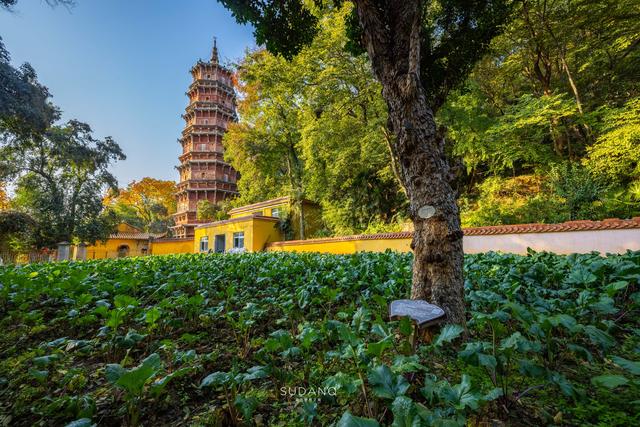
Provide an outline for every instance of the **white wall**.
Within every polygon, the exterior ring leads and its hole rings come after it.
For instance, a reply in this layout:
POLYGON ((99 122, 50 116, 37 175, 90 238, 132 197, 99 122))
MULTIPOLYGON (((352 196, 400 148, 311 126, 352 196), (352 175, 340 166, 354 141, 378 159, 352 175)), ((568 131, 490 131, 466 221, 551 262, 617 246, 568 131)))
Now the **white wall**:
POLYGON ((525 254, 528 246, 536 251, 547 251, 560 254, 579 253, 587 253, 593 251, 604 253, 623 253, 629 250, 640 250, 640 229, 622 229, 618 230, 602 230, 580 231, 535 233, 464 236, 463 243, 465 253, 478 253, 490 251, 498 251, 510 253, 525 254))

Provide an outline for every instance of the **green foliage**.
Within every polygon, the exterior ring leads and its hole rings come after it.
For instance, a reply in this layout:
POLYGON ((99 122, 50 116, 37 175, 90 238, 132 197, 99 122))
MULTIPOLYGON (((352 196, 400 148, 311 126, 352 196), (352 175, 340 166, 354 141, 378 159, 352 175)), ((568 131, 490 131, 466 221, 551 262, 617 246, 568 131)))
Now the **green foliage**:
POLYGON ((18 251, 27 250, 33 246, 34 242, 34 237, 32 232, 35 228, 36 224, 32 217, 23 212, 8 210, 2 210, 0 213, 0 249, 18 251))
MULTIPOLYGON (((498 34, 511 11, 512 1, 482 1, 471 4, 454 1, 418 2, 415 7, 423 10, 424 18, 421 23, 420 40, 420 78, 435 111, 443 102, 449 90, 465 78, 477 60, 481 58, 493 37, 498 34)), ((335 4, 317 1, 289 0, 285 2, 268 3, 253 1, 219 0, 226 7, 230 9, 238 22, 252 24, 257 42, 265 45, 271 53, 280 54, 289 59, 313 41, 320 28, 314 11, 331 8, 335 4)), ((374 6, 362 7, 365 21, 370 19, 380 25, 402 19, 398 5, 387 2, 380 2, 374 6)), ((347 33, 351 37, 347 44, 355 54, 364 51, 362 44, 364 30, 354 8, 352 12, 347 33)), ((397 40, 389 41, 389 48, 395 46, 397 51, 392 53, 404 55, 410 47, 397 44, 403 41, 399 36, 397 40)), ((384 28, 366 28, 373 34, 386 35, 384 28)), ((376 53, 379 57, 370 58, 375 62, 381 60, 382 54, 376 53)), ((399 61, 407 60, 402 56, 399 61)))
POLYGON ((260 253, 236 255, 198 254, 0 267, 0 350, 4 356, 0 363, 0 396, 12 417, 33 425, 41 423, 62 425, 78 420, 134 424, 151 418, 157 424, 249 424, 261 419, 265 425, 304 425, 313 422, 322 425, 466 425, 498 419, 508 424, 557 424, 559 412, 564 425, 604 424, 636 425, 640 392, 639 327, 636 314, 640 303, 640 252, 604 257, 594 254, 561 256, 532 252, 527 256, 488 254, 467 256, 465 271, 469 338, 460 344, 461 327, 446 324, 430 343, 421 343, 414 354, 410 340, 411 322, 388 320, 388 302, 409 295, 412 255, 387 252, 339 256, 315 254, 260 253), (299 387, 329 388, 331 394, 298 396, 281 392, 299 387))
POLYGON ((239 66, 239 81, 243 98, 239 104, 240 122, 231 126, 224 139, 226 158, 240 173, 238 205, 289 194, 296 200, 303 196, 320 203, 323 208, 323 220, 333 234, 351 234, 363 231, 371 226, 392 223, 403 213, 406 199, 399 187, 390 164, 385 130, 387 118, 386 107, 380 95, 380 86, 372 77, 370 67, 365 57, 351 55, 343 50, 346 41, 344 17, 350 13, 350 5, 320 15, 318 23, 319 33, 312 43, 288 61, 264 51, 249 52, 239 66))
POLYGON ((556 223, 568 220, 566 206, 561 198, 553 193, 544 176, 536 174, 532 175, 522 175, 511 178, 490 177, 476 187, 478 196, 463 198, 461 202, 462 208, 461 217, 463 226, 475 226, 509 224, 532 223, 538 222, 547 223, 556 223))
POLYGON ((138 425, 139 415, 138 401, 142 396, 144 386, 159 372, 162 367, 162 362, 158 354, 154 353, 143 360, 139 366, 127 370, 118 364, 108 364, 105 369, 105 375, 108 381, 115 386, 125 390, 129 417, 129 423, 134 426, 138 425))
MULTIPOLYGON (((62 241, 80 240, 90 242, 106 238, 113 229, 116 221, 115 215, 103 209, 101 201, 104 189, 116 187, 115 177, 107 170, 112 162, 126 158, 119 146, 109 137, 102 140, 94 139, 90 126, 76 120, 71 120, 64 124, 55 124, 60 118, 60 112, 50 101, 50 92, 37 81, 35 70, 27 63, 16 69, 10 63, 10 57, 0 37, 0 182, 12 184, 17 192, 11 207, 29 214, 36 224, 30 226, 30 239, 22 238, 21 246, 51 247, 62 241)), ((51 6, 60 5, 71 6, 74 0, 45 0, 51 6)), ((17 0, 5 0, 0 3, 0 9, 10 10, 17 0)))
POLYGON ((175 196, 176 188, 175 182, 159 180, 147 177, 143 177, 140 181, 133 181, 124 188, 116 190, 111 189, 103 200, 105 207, 116 214, 120 222, 124 222, 145 231, 153 233, 163 233, 167 231, 168 226, 173 225, 172 215, 176 210, 176 200, 175 196))
POLYGON ((62 241, 80 240, 90 242, 106 238, 113 230, 117 218, 112 213, 103 209, 102 194, 105 189, 117 187, 115 177, 107 170, 112 162, 126 158, 119 147, 111 138, 100 140, 94 138, 89 125, 76 121, 71 121, 64 125, 49 128, 45 134, 25 137, 16 136, 0 143, 0 168, 6 177, 12 178, 16 185, 16 196, 12 203, 18 208, 27 212, 38 223, 34 233, 37 247, 53 246, 62 241))
POLYGON ((542 171, 532 175, 522 175, 511 178, 490 177, 475 187, 476 195, 467 195, 461 199, 463 225, 468 226, 531 223, 555 223, 579 219, 592 219, 596 220, 614 217, 627 218, 637 216, 640 211, 640 186, 630 186, 628 190, 623 190, 606 181, 604 177, 597 175, 589 169, 577 163, 561 163, 552 165, 547 173, 542 171))
POLYGON ((555 194, 563 199, 569 214, 569 219, 574 220, 582 218, 596 217, 596 213, 593 204, 603 198, 604 194, 607 190, 607 186, 596 178, 586 169, 576 164, 567 163, 555 166, 550 173, 550 184, 551 188, 555 194))
POLYGON ((585 166, 594 174, 603 178, 612 184, 627 185, 631 182, 640 182, 640 97, 629 100, 622 108, 608 110, 604 116, 602 127, 602 132, 594 144, 587 149, 588 154, 584 161, 585 166))
POLYGON ((222 220, 228 218, 226 206, 225 204, 219 204, 213 203, 207 200, 202 200, 198 202, 197 209, 197 220, 213 221, 217 221, 222 220))
MULTIPOLYGON (((513 20, 506 25, 503 34, 492 39, 490 52, 476 66, 464 86, 451 94, 438 116, 439 121, 448 128, 448 136, 453 142, 451 152, 464 160, 468 174, 463 183, 463 216, 474 217, 472 224, 524 222, 549 222, 556 218, 598 219, 610 216, 628 217, 637 215, 640 205, 635 188, 638 181, 637 135, 638 111, 637 100, 640 90, 635 72, 640 58, 637 42, 640 32, 639 0, 554 1, 528 0, 517 4, 513 20), (548 184, 529 194, 531 209, 521 212, 494 206, 482 195, 485 179, 509 181, 535 173, 548 184), (566 184, 579 185, 582 198, 587 191, 593 194, 579 203, 585 208, 571 207, 568 214, 554 215, 559 206, 553 200, 564 197, 550 183, 556 178, 553 165, 566 162, 583 163, 590 175, 576 167, 563 178, 566 184), (475 212, 476 203, 491 210, 487 223, 483 222, 483 213, 475 212)), ((520 204, 521 199, 502 199, 503 205, 520 204)))
MULTIPOLYGON (((50 94, 46 88, 38 82, 35 70, 27 62, 17 69, 10 64, 10 56, 0 38, 0 140, 6 138, 10 134, 27 135, 42 132, 55 120, 59 118, 59 113, 56 108, 51 105, 49 101, 50 94)), ((2 4, 2 7, 11 6, 11 1, 7 4, 2 4)))
POLYGON ((374 394, 378 397, 392 400, 399 396, 404 395, 410 385, 402 375, 394 375, 388 366, 384 365, 380 365, 372 369, 368 377, 368 383, 372 386, 374 394))
POLYGON ((317 27, 317 19, 305 5, 303 1, 297 0, 288 0, 277 2, 243 1, 229 0, 219 0, 225 7, 231 10, 234 17, 239 23, 244 24, 250 23, 254 30, 254 35, 258 44, 265 45, 271 51, 290 58, 304 46, 313 40, 317 27))
POLYGON ((343 415, 338 422, 336 427, 378 427, 379 423, 375 420, 369 419, 370 418, 357 417, 353 415, 347 411, 343 415))

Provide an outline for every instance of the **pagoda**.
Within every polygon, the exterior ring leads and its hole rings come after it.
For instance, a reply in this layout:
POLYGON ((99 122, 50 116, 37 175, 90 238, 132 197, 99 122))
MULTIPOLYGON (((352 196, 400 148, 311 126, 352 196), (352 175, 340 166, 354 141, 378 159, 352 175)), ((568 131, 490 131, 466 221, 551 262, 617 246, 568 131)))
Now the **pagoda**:
POLYGON ((197 221, 197 206, 199 201, 204 200, 216 203, 238 194, 236 183, 239 175, 223 158, 224 151, 222 141, 229 122, 237 121, 235 106, 235 94, 232 81, 232 72, 219 64, 217 44, 214 40, 211 58, 208 62, 200 60, 190 69, 193 80, 186 93, 190 101, 182 117, 186 123, 179 142, 183 150, 179 158, 180 164, 177 168, 180 176, 176 194, 177 202, 177 210, 173 217, 175 222, 173 229, 174 238, 188 238, 194 236, 194 228, 203 221, 197 221))

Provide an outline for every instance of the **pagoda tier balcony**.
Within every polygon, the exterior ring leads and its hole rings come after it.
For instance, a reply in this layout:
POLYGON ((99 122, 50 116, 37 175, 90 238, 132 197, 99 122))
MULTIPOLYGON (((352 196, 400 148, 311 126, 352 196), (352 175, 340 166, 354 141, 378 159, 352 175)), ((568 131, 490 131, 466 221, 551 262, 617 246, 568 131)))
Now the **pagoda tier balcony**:
MULTIPOLYGON (((224 149, 222 143, 214 139, 207 141, 200 141, 190 142, 192 141, 181 142, 183 149, 181 156, 188 154, 209 153, 224 153, 224 149)), ((196 154, 194 158, 198 157, 196 154)))
POLYGON ((189 208, 188 206, 179 206, 177 210, 173 215, 172 213, 172 217, 176 217, 178 216, 182 217, 182 221, 187 220, 189 223, 193 222, 197 222, 197 211, 189 208))
POLYGON ((176 220, 176 225, 171 227, 170 228, 174 230, 184 227, 189 227, 193 228, 206 223, 211 222, 211 220, 202 220, 192 219, 190 218, 186 220, 189 222, 182 223, 183 217, 179 216, 174 218, 175 222, 176 220))
POLYGON ((210 80, 202 79, 195 79, 190 85, 187 90, 187 95, 199 87, 215 88, 231 96, 235 97, 235 93, 232 87, 223 83, 219 81, 210 80))
POLYGON ((181 116, 187 124, 192 123, 197 119, 202 120, 207 120, 210 122, 217 119, 224 122, 225 124, 229 122, 235 122, 237 118, 235 114, 215 109, 205 110, 198 108, 199 109, 194 109, 183 114, 181 116), (205 112, 213 112, 216 116, 201 114, 205 112))
POLYGON ((208 111, 219 112, 224 114, 230 117, 236 117, 235 111, 231 108, 216 102, 210 101, 194 101, 187 106, 185 110, 187 114, 191 114, 197 111, 208 111))
POLYGON ((175 167, 178 170, 182 170, 188 166, 199 165, 208 165, 215 164, 223 166, 230 166, 230 164, 224 161, 225 160, 221 157, 217 158, 201 159, 181 159, 181 164, 175 167))
POLYGON ((230 164, 222 160, 212 159, 208 160, 200 160, 186 161, 179 165, 174 167, 179 171, 192 168, 194 166, 207 165, 219 165, 223 167, 231 167, 230 164))
POLYGON ((217 151, 212 150, 208 151, 190 151, 183 154, 179 156, 180 163, 194 162, 198 163, 208 162, 212 162, 225 163, 223 155, 224 151, 222 150, 217 151))
POLYGON ((189 135, 215 135, 224 136, 226 129, 226 123, 224 123, 224 126, 217 124, 213 124, 209 123, 207 124, 189 124, 183 129, 182 133, 183 137, 187 137, 189 135))
POLYGON ((226 131, 215 128, 204 128, 200 126, 191 126, 191 129, 185 128, 182 133, 182 137, 178 139, 178 142, 182 144, 186 141, 187 143, 190 136, 216 136, 223 137, 226 131))
POLYGON ((204 69, 205 73, 208 72, 214 74, 210 77, 211 79, 226 78, 231 79, 232 72, 228 69, 222 65, 217 62, 213 63, 214 62, 204 61, 200 58, 190 69, 190 73, 196 73, 204 69), (205 71, 209 69, 211 71, 205 71))
POLYGON ((186 120, 186 126, 213 126, 222 128, 226 130, 228 123, 232 121, 220 116, 208 117, 200 115, 195 117, 193 114, 183 115, 186 120))
MULTIPOLYGON (((187 225, 187 224, 192 225, 196 225, 202 223, 211 222, 204 220, 197 220, 197 209, 183 209, 178 211, 171 216, 180 221, 180 223, 187 225)), ((178 223, 178 221, 175 222, 178 223)))
POLYGON ((219 191, 237 194, 237 187, 235 183, 230 181, 226 182, 221 180, 209 179, 191 179, 179 182, 177 185, 177 190, 176 195, 192 191, 219 191))

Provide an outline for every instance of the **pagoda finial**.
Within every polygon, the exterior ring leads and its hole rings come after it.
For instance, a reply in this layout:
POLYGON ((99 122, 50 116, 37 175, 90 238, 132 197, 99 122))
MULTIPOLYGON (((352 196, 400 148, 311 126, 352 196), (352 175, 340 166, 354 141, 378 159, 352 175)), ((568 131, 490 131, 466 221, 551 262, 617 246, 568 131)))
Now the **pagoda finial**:
POLYGON ((219 62, 217 44, 217 39, 215 36, 213 39, 213 45, 211 61, 212 64, 216 64, 216 66, 219 62))

